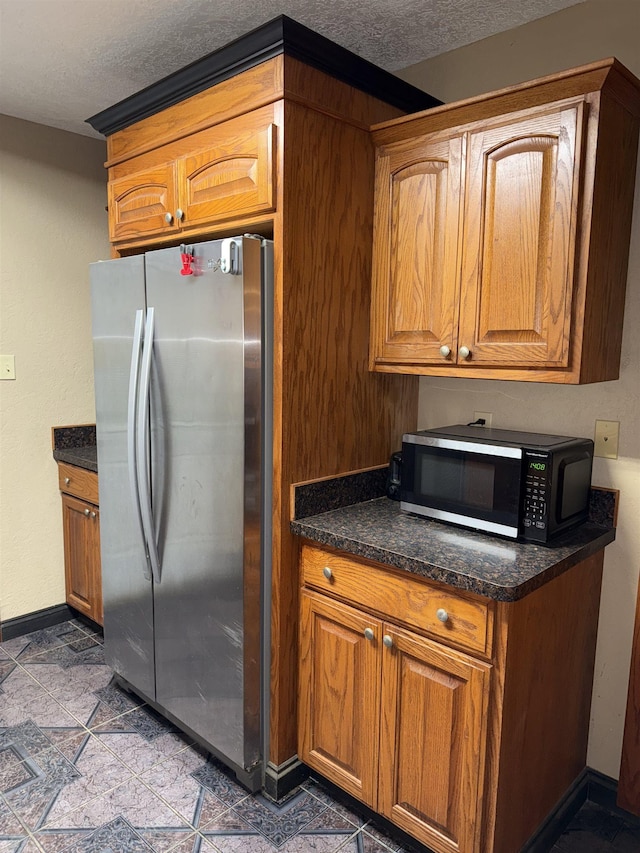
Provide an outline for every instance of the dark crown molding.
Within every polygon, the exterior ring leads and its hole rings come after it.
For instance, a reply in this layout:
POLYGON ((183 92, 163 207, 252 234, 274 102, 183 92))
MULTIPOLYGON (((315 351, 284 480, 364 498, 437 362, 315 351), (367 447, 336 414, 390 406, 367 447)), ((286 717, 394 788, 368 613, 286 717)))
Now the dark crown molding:
POLYGON ((282 15, 174 73, 85 120, 97 131, 107 136, 274 57, 284 53, 408 113, 440 105, 440 101, 426 93, 286 16, 282 15))

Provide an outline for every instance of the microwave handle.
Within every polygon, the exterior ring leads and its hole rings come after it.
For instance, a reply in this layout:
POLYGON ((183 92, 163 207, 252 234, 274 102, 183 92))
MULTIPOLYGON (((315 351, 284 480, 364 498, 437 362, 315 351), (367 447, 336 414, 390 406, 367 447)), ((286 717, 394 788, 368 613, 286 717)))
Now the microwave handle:
POLYGON ((510 447, 502 445, 491 445, 478 442, 429 436, 423 436, 415 434, 405 434, 402 441, 412 444, 471 453, 509 458, 522 459, 524 450, 520 447, 510 447))

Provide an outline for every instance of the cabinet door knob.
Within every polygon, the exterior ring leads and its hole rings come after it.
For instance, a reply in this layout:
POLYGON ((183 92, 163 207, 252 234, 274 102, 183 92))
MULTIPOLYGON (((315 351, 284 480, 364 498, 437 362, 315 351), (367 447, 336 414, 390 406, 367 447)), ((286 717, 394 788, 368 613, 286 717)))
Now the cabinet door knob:
POLYGON ((445 608, 439 608, 436 612, 437 619, 443 623, 446 623, 449 619, 449 615, 445 608))
POLYGON ((65 477, 64 480, 65 485, 69 485, 71 481, 69 477, 65 477))
POLYGON ((90 516, 92 519, 95 518, 96 518, 96 513, 95 511, 91 511, 90 516))
POLYGON ((85 508, 84 512, 85 516, 89 517, 90 513, 90 510, 87 508, 85 508))
POLYGON ((170 212, 166 212, 164 216, 165 222, 170 225, 173 221, 173 216, 170 212))
POLYGON ((364 635, 367 640, 372 641, 374 638, 374 631, 370 628, 368 627, 364 629, 364 635))
POLYGON ((449 356, 451 352, 450 348, 446 345, 442 345, 439 350, 442 357, 445 358, 449 357, 449 356))
POLYGON ((327 566, 326 565, 323 569, 323 574, 326 579, 331 579, 332 577, 332 569, 327 566))
POLYGON ((383 642, 384 646, 388 648, 392 648, 393 644, 393 640, 391 636, 387 635, 383 635, 383 642))
POLYGON ((178 208, 176 211, 176 220, 181 222, 184 216, 184 213, 182 209, 178 208))
POLYGON ((469 348, 465 346, 463 346, 459 348, 459 354, 461 358, 465 360, 469 358, 471 354, 471 352, 469 348))

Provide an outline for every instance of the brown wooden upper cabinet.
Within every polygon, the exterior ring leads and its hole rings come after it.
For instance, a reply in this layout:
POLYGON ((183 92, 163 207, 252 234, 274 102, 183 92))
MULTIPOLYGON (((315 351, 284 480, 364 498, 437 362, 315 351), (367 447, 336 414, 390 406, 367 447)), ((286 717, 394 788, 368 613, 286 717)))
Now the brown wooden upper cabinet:
POLYGON ((273 106, 268 106, 230 120, 210 129, 189 135, 180 140, 134 158, 111 169, 108 187, 110 238, 113 242, 149 235, 178 233, 207 224, 217 224, 241 216, 273 211, 275 207, 276 131, 273 106))
POLYGON ((379 125, 374 130, 376 170, 371 356, 371 368, 379 371, 569 383, 594 382, 618 378, 640 109, 640 82, 613 59, 520 86, 379 125))

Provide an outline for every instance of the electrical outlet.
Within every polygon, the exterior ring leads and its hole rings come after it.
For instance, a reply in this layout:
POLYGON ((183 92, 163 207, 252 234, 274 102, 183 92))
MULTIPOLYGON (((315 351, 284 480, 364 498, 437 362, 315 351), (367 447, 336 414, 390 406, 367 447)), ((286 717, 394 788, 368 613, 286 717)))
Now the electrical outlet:
POLYGON ((612 459, 618 459, 619 429, 621 424, 617 421, 612 421, 596 420, 595 424, 594 447, 594 456, 612 459))
POLYGON ((474 412, 474 416, 473 420, 476 421, 483 418, 485 422, 484 426, 489 429, 492 425, 492 413, 482 412, 474 412))
POLYGON ((15 355, 0 355, 0 379, 5 380, 15 380, 15 355))

